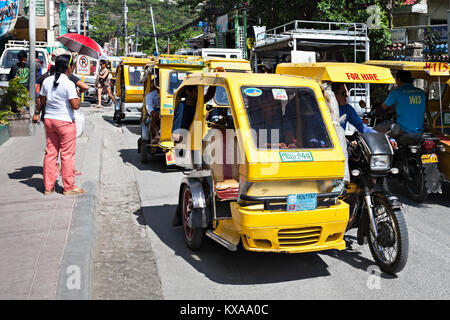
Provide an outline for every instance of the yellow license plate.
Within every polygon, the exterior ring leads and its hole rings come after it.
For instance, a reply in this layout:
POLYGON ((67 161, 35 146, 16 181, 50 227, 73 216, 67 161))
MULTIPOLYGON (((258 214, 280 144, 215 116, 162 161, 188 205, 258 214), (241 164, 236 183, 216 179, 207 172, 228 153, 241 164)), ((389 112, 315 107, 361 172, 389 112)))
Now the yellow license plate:
POLYGON ((432 153, 434 154, 428 154, 422 155, 421 160, 423 164, 428 163, 436 163, 438 162, 438 158, 436 154, 432 153))
POLYGON ((166 165, 174 165, 176 164, 173 152, 173 150, 168 150, 170 151, 167 151, 165 155, 166 159, 166 165))

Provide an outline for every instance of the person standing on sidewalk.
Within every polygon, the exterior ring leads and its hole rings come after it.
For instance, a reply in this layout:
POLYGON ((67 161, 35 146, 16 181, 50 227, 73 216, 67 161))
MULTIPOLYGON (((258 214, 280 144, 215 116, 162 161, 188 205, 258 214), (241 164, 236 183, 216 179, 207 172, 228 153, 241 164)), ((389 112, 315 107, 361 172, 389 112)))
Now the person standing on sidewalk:
POLYGON ((103 90, 106 90, 108 95, 112 100, 113 104, 115 103, 115 99, 111 91, 110 81, 111 79, 111 74, 110 70, 106 67, 106 61, 104 60, 100 60, 100 68, 101 68, 96 81, 95 86, 97 90, 97 94, 98 100, 97 108, 101 108, 101 97, 103 90))
MULTIPOLYGON (((75 176, 74 171, 76 139, 76 126, 74 120, 74 110, 80 109, 80 103, 74 83, 68 79, 72 71, 72 56, 63 54, 57 57, 55 63, 55 74, 46 78, 43 82, 40 94, 41 104, 46 106, 46 113, 44 119, 47 143, 44 161, 43 175, 44 179, 44 193, 47 195, 54 192, 57 178, 57 164, 58 152, 61 152, 62 179, 64 187, 64 195, 84 194, 86 191, 75 185, 75 176)), ((39 117, 40 110, 37 105, 35 116, 39 117)))

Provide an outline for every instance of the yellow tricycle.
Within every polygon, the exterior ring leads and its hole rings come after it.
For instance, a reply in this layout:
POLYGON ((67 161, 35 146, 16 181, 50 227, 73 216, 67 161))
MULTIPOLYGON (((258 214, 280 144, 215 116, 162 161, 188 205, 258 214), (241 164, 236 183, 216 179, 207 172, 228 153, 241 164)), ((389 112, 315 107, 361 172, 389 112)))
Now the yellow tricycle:
POLYGON ((427 193, 417 200, 423 201, 428 193, 435 192, 442 192, 441 188, 440 179, 450 181, 450 91, 449 87, 450 81, 450 75, 447 63, 441 62, 417 62, 395 61, 370 60, 365 63, 371 65, 387 67, 393 72, 401 70, 410 71, 416 86, 420 87, 425 90, 427 97, 425 116, 424 133, 418 140, 411 144, 409 149, 417 156, 421 156, 415 162, 418 170, 411 169, 408 175, 415 177, 422 176, 416 172, 423 172, 424 176, 423 180, 424 188, 427 193))
POLYGON ((115 94, 115 110, 113 119, 118 124, 127 117, 138 119, 141 115, 140 108, 142 107, 142 103, 144 88, 141 79, 146 64, 152 61, 152 59, 147 59, 128 57, 123 57, 116 71, 115 94))
POLYGON ((148 63, 145 67, 145 71, 143 77, 144 86, 142 102, 141 121, 141 136, 138 142, 138 150, 140 157, 142 163, 147 163, 150 157, 158 155, 165 155, 167 165, 174 165, 175 163, 173 156, 173 142, 171 139, 171 135, 173 116, 173 93, 188 74, 202 72, 205 67, 205 63, 201 57, 193 56, 167 55, 160 55, 155 60, 148 63))
MULTIPOLYGON (((246 250, 258 252, 294 253, 313 252, 331 249, 343 250, 347 247, 343 238, 349 223, 349 205, 340 199, 346 192, 343 182, 345 159, 320 87, 318 82, 300 77, 272 74, 252 74, 221 72, 188 75, 174 95, 175 117, 184 121, 174 120, 172 136, 175 143, 175 162, 187 170, 180 186, 178 204, 173 224, 182 225, 185 242, 190 249, 195 250, 200 248, 206 236, 232 251, 236 251, 240 242, 246 250), (221 107, 227 110, 222 118, 212 119, 203 94, 205 87, 222 87, 227 97, 221 100, 221 107)), ((361 220, 361 232, 367 238, 371 229, 368 213, 361 220)), ((401 269, 402 264, 394 263, 385 268, 394 273, 401 269)), ((377 239, 369 242, 369 246, 380 246, 381 236, 380 232, 377 239)), ((382 245, 392 244, 386 240, 382 245)))

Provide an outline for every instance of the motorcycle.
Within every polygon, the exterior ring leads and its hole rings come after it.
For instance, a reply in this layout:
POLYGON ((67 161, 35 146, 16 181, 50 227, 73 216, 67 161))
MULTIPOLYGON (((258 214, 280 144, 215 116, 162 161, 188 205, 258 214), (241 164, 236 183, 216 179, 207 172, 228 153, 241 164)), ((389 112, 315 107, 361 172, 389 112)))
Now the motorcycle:
POLYGON ((433 136, 428 133, 422 134, 404 134, 397 138, 398 144, 398 149, 394 154, 394 164, 400 171, 399 175, 400 181, 406 191, 407 197, 416 202, 424 202, 430 193, 442 193, 441 184, 441 175, 438 166, 438 159, 437 155, 439 138, 433 136))
MULTIPOLYGON (((425 201, 429 193, 442 193, 441 184, 441 175, 438 166, 438 158, 436 152, 443 147, 438 145, 440 139, 428 133, 420 134, 403 134, 399 136, 397 132, 394 136, 392 132, 388 134, 397 140, 398 144, 398 148, 394 153, 394 167, 399 169, 398 177, 402 186, 406 191, 407 197, 416 202, 420 203, 425 201)), ((380 107, 376 106, 368 113, 362 115, 363 122, 373 127, 384 122, 391 122, 393 117, 389 111, 383 111, 380 107)))
POLYGON ((342 199, 350 206, 350 216, 347 230, 357 227, 357 241, 359 245, 368 244, 373 258, 382 271, 390 274, 394 274, 402 270, 407 263, 409 244, 407 227, 402 210, 402 205, 399 201, 389 190, 387 179, 390 175, 398 173, 398 169, 392 166, 393 150, 386 135, 382 133, 362 133, 356 132, 348 138, 349 142, 349 166, 352 178, 342 199))

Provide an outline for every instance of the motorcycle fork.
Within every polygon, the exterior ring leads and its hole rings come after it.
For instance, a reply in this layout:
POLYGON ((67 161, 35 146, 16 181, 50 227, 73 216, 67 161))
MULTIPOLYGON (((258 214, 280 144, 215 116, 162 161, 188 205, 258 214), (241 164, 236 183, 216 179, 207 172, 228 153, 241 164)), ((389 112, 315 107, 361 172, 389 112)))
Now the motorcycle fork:
POLYGON ((373 206, 369 184, 366 178, 362 179, 364 198, 367 209, 369 221, 369 226, 375 238, 379 237, 378 236, 377 227, 373 211, 374 206, 373 206))

